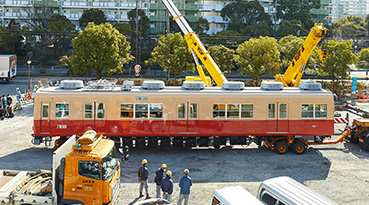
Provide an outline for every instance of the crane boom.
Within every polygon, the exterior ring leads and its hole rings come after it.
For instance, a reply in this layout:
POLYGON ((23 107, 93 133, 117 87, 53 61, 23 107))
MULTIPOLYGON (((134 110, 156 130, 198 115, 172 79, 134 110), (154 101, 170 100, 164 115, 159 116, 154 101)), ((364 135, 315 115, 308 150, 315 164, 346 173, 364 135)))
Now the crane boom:
POLYGON ((285 87, 298 87, 306 65, 306 63, 312 53, 314 49, 322 38, 330 32, 322 23, 316 24, 311 29, 309 34, 305 40, 303 44, 296 55, 293 59, 283 76, 279 74, 275 76, 275 80, 283 83, 285 87))
POLYGON ((197 60, 194 55, 195 53, 209 73, 217 85, 218 86, 222 86, 223 82, 225 82, 228 80, 226 78, 219 68, 202 43, 198 37, 192 29, 184 17, 179 11, 178 9, 171 0, 162 0, 169 13, 170 13, 174 20, 180 28, 183 33, 189 48, 195 60, 196 66, 201 79, 206 85, 206 86, 210 86, 210 79, 208 80, 204 74, 201 65, 199 65, 197 60))

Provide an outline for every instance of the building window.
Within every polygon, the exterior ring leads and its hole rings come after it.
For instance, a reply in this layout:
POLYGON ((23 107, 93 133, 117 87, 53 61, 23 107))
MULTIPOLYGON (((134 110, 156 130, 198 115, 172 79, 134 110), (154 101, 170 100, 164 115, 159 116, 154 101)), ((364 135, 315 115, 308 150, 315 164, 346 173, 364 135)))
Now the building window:
POLYGON ((133 109, 134 105, 132 104, 121 104, 121 118, 133 118, 133 109))
POLYGON ((56 103, 56 118, 59 119, 68 119, 69 117, 69 104, 67 103, 56 103))
POLYGON ((148 118, 148 104, 136 104, 135 107, 135 118, 148 118))
POLYGON ((92 103, 85 103, 85 119, 91 119, 93 116, 93 107, 92 103))
POLYGON ((97 106, 97 117, 98 119, 102 119, 105 118, 105 104, 103 103, 98 103, 97 106))
POLYGON ((150 119, 161 119, 162 117, 163 105, 161 104, 150 104, 150 119))
POLYGON ((251 104, 241 104, 241 117, 242 119, 253 118, 253 105, 251 104))

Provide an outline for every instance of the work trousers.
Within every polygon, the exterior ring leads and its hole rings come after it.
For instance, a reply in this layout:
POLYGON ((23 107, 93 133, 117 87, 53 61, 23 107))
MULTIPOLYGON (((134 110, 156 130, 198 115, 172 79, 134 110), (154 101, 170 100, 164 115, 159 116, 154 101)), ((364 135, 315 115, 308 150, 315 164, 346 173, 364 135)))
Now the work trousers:
POLYGON ((170 203, 172 198, 172 194, 164 193, 163 194, 163 199, 165 199, 170 203))
POLYGON ((180 194, 177 205, 182 205, 182 201, 184 198, 184 205, 188 205, 189 198, 189 194, 180 194))
POLYGON ((148 192, 148 186, 147 179, 145 180, 140 180, 140 186, 139 190, 141 194, 143 190, 143 187, 145 187, 146 195, 150 194, 148 192))
POLYGON ((156 185, 156 198, 160 198, 161 196, 161 185, 156 185))

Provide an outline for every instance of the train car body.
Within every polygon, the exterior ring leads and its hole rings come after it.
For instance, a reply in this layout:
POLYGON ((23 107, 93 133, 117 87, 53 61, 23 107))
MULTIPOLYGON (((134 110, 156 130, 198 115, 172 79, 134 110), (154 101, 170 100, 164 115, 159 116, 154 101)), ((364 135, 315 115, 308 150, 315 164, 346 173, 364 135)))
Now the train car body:
POLYGON ((95 89, 84 87, 77 89, 63 89, 59 87, 42 88, 36 93, 34 108, 34 139, 41 141, 45 138, 57 136, 64 137, 70 136, 75 133, 80 134, 91 129, 101 132, 110 137, 120 137, 127 142, 133 139, 139 140, 143 138, 149 139, 175 137, 193 138, 214 136, 218 138, 231 137, 241 137, 254 136, 328 136, 334 134, 334 106, 332 94, 325 90, 305 90, 297 88, 284 88, 280 90, 268 90, 258 87, 248 87, 238 90, 228 90, 217 87, 209 87, 202 89, 185 89, 181 87, 167 87, 160 89, 146 89, 140 86, 134 86, 125 91, 119 87, 104 89, 95 89))

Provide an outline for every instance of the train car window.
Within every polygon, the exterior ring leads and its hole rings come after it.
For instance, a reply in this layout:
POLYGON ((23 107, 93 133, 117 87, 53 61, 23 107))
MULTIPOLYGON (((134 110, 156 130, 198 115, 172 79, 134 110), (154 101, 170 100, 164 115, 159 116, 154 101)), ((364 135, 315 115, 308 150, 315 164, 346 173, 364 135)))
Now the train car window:
POLYGON ((315 104, 315 118, 326 118, 327 116, 327 104, 315 104))
POLYGON ((68 119, 69 117, 69 104, 67 103, 56 103, 56 118, 59 119, 68 119))
POLYGON ((98 119, 102 119, 105 118, 105 104, 103 103, 98 103, 97 106, 97 117, 98 119))
POLYGON ((220 119, 224 119, 225 117, 225 112, 226 104, 213 104, 213 118, 220 119))
POLYGON ((133 118, 133 109, 134 105, 132 104, 121 104, 121 118, 133 118))
POLYGON ((150 119, 160 119, 162 118, 162 114, 163 106, 162 104, 150 104, 150 119))
POLYGON ((78 170, 79 175, 90 178, 99 180, 100 178, 100 172, 101 174, 100 167, 100 163, 96 161, 79 161, 78 170))
POLYGON ((241 117, 242 119, 249 118, 253 118, 253 105, 251 104, 241 104, 241 117))
POLYGON ((42 118, 48 118, 49 116, 49 105, 47 104, 43 104, 42 107, 42 118))
POLYGON ((135 107, 135 118, 148 118, 148 104, 136 104, 135 107))
POLYGON ((236 119, 234 118, 238 119, 239 117, 239 105, 237 104, 227 104, 227 118, 231 118, 236 119))
POLYGON ((185 106, 186 107, 185 103, 181 103, 179 104, 178 105, 178 119, 183 119, 187 116, 185 116, 186 110, 185 106))
POLYGON ((197 103, 191 103, 190 106, 190 118, 194 119, 197 118, 197 114, 198 112, 197 107, 197 103))
POLYGON ((269 104, 268 105, 268 118, 270 119, 274 119, 276 117, 275 114, 275 104, 273 103, 269 104))
POLYGON ((286 119, 287 117, 287 104, 283 103, 279 105, 281 106, 280 107, 279 112, 280 112, 279 114, 279 118, 282 119, 286 119))
POLYGON ((301 111, 301 117, 304 118, 313 118, 314 116, 314 112, 313 114, 314 110, 314 104, 302 104, 301 111))
POLYGON ((91 119, 93 116, 93 107, 92 103, 85 103, 85 119, 91 119))

